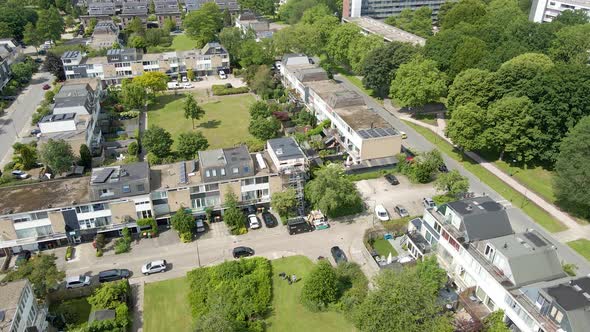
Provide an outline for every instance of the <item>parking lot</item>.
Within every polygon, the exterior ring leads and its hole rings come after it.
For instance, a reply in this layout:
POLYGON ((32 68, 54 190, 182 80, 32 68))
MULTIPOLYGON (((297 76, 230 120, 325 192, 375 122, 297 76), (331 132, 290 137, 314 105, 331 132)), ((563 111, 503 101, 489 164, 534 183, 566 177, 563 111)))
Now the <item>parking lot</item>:
POLYGON ((358 189, 364 200, 370 206, 371 212, 375 206, 380 204, 384 206, 388 212, 391 218, 396 218, 400 217, 393 210, 395 205, 401 205, 407 209, 411 216, 422 215, 424 209, 422 203, 423 197, 432 197, 436 192, 432 183, 428 184, 413 184, 404 176, 400 175, 396 175, 400 183, 397 185, 392 185, 386 181, 383 177, 377 179, 363 180, 356 183, 358 189))

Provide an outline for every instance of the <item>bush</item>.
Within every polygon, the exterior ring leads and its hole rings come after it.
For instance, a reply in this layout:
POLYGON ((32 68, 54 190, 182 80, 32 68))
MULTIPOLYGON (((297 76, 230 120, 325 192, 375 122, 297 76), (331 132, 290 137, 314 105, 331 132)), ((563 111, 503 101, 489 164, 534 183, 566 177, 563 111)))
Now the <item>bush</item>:
POLYGON ((246 87, 239 87, 235 88, 235 87, 228 88, 224 85, 212 85, 212 89, 213 95, 221 96, 226 95, 239 94, 248 93, 250 88, 246 87))
POLYGON ((103 255, 103 251, 102 249, 98 249, 96 252, 96 257, 102 257, 103 255))
POLYGON ((148 152, 150 153, 147 153, 146 158, 149 164, 152 165, 157 165, 161 164, 162 161, 161 158, 160 158, 153 153, 152 152, 148 152))
POLYGON ((329 304, 336 302, 338 295, 338 278, 334 268, 332 266, 327 260, 322 260, 314 267, 307 278, 301 292, 301 298, 302 304, 312 311, 318 311, 325 310, 329 304))
POLYGON ((565 273, 566 273, 570 276, 576 276, 577 273, 576 272, 578 268, 578 266, 574 264, 568 263, 564 263, 562 266, 563 269, 565 273))
POLYGON ((120 119, 131 119, 139 117, 140 113, 141 112, 134 110, 129 111, 121 112, 118 114, 119 118, 120 119))
POLYGON ((158 228, 157 221, 153 218, 141 218, 143 219, 138 219, 136 222, 138 226, 142 227, 147 226, 151 226, 150 231, 153 235, 157 235, 158 233, 158 228))
POLYGON ((67 261, 71 260, 73 255, 73 252, 74 248, 70 246, 68 246, 66 250, 65 259, 67 261))
POLYGON ((106 238, 104 234, 102 233, 98 233, 100 234, 97 234, 95 241, 97 251, 99 249, 103 249, 106 244, 106 238))
POLYGON ((135 141, 136 142, 131 142, 128 147, 128 154, 133 156, 137 156, 139 152, 139 146, 137 142, 135 141))
POLYGON ((249 151, 252 152, 256 152, 263 151, 265 148, 266 142, 262 140, 255 138, 250 138, 245 141, 244 144, 247 145, 249 151))
POLYGON ((193 235, 191 232, 184 232, 186 233, 182 233, 179 235, 182 243, 188 243, 192 241, 193 235))
POLYGON ((124 238, 120 238, 115 241, 115 247, 114 245, 115 250, 115 254, 119 254, 129 252, 130 250, 130 242, 126 241, 124 238))

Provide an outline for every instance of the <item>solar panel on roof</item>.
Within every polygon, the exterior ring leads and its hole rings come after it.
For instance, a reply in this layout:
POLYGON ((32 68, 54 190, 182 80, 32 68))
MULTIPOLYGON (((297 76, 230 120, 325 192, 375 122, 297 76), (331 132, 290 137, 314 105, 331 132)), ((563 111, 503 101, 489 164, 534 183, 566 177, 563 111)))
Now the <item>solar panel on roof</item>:
POLYGON ((532 243, 538 247, 542 247, 548 244, 536 234, 531 232, 526 232, 528 233, 524 233, 524 236, 532 242, 532 243))
POLYGON ((108 168, 101 170, 92 181, 94 183, 105 183, 110 176, 114 171, 114 168, 108 168))
POLYGON ((188 183, 186 168, 186 166, 185 162, 181 162, 180 165, 180 183, 188 183))

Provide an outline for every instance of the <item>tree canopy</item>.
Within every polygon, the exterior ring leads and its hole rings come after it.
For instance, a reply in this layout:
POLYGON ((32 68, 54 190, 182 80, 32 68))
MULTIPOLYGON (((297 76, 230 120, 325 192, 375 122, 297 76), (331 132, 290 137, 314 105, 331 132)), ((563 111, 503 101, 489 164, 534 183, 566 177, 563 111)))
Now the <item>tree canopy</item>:
POLYGON ((330 165, 319 169, 315 173, 315 178, 307 183, 305 187, 305 196, 315 209, 319 209, 325 213, 328 217, 335 217, 357 213, 362 210, 362 200, 353 182, 344 175, 342 167, 335 165, 330 165))
POLYGON ((427 6, 423 6, 415 10, 409 8, 403 9, 399 15, 395 16, 391 16, 386 19, 385 23, 392 25, 404 30, 425 38, 433 35, 432 26, 432 9, 427 6))
POLYGON ((187 132, 181 133, 178 137, 177 150, 181 157, 187 160, 194 159, 199 151, 206 150, 209 146, 208 140, 204 136, 200 131, 195 132, 193 131, 191 132, 187 132))
POLYGON ((185 207, 180 207, 174 214, 171 219, 171 224, 173 229, 175 230, 180 234, 191 234, 195 224, 194 218, 191 214, 187 212, 185 207))
POLYGON ((183 21, 183 24, 186 30, 187 35, 197 41, 197 47, 202 47, 207 43, 216 40, 216 35, 223 27, 223 15, 218 5, 214 2, 206 2, 197 10, 189 12, 185 17, 183 21))
POLYGON ((192 124, 193 130, 195 126, 194 121, 201 118, 205 115, 205 111, 197 102, 194 97, 195 96, 191 93, 186 94, 186 95, 183 107, 184 113, 184 118, 192 120, 192 124))
POLYGON ((153 72, 146 72, 139 76, 133 77, 133 82, 148 90, 153 94, 167 89, 167 85, 168 77, 165 73, 152 71, 153 72))
POLYGON ((49 139, 46 143, 41 146, 40 156, 42 161, 56 174, 60 174, 70 170, 75 161, 75 157, 69 143, 62 139, 57 140, 49 139))
POLYGON ((446 95, 447 88, 446 83, 446 75, 439 71, 434 61, 420 57, 419 56, 407 63, 401 65, 397 71, 394 79, 391 84, 390 91, 390 96, 396 99, 402 107, 408 106, 413 107, 422 106, 431 102, 436 102, 442 97, 446 95))
POLYGON ((13 270, 4 277, 3 281, 8 282, 26 278, 31 282, 36 297, 41 300, 44 300, 49 290, 57 286, 65 277, 65 273, 57 269, 56 262, 57 258, 54 254, 50 255, 44 254, 39 254, 33 259, 31 259, 21 265, 17 270, 13 270))
POLYGON ((155 125, 151 125, 149 129, 144 132, 141 141, 143 146, 147 151, 151 152, 158 157, 161 158, 168 156, 170 153, 173 140, 170 133, 164 129, 155 125))
POLYGON ((301 300, 304 305, 311 310, 323 310, 331 303, 336 302, 338 295, 338 277, 330 262, 321 259, 311 271, 305 280, 304 285, 301 291, 301 300))

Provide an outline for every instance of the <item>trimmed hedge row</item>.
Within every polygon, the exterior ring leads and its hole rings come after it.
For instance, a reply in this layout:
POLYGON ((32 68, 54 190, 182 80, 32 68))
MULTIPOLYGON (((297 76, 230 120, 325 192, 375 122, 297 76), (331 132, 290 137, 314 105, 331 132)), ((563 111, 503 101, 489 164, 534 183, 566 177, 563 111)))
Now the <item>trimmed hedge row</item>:
POLYGON ((232 88, 228 88, 224 85, 212 85, 212 89, 213 95, 221 96, 224 95, 240 94, 247 93, 249 92, 249 88, 245 86, 243 87, 232 88))

